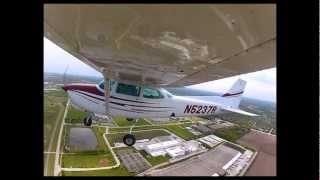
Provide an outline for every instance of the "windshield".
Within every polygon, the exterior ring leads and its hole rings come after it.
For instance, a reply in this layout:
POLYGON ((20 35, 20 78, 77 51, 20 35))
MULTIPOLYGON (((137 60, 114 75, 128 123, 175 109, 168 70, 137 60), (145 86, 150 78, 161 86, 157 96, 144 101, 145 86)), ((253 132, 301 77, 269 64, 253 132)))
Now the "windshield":
MULTIPOLYGON (((102 80, 99 84, 99 88, 104 89, 105 87, 104 80, 102 80)), ((115 81, 113 80, 108 81, 110 82, 110 92, 113 87, 115 83, 115 81)))
POLYGON ((99 87, 102 89, 104 89, 104 80, 99 83, 99 87))

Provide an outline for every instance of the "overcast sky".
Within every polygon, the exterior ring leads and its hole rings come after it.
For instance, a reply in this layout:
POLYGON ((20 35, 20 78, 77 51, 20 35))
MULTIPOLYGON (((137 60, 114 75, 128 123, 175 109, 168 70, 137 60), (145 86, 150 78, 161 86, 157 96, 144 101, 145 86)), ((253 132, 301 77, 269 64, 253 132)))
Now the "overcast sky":
MULTIPOLYGON (((189 87, 203 90, 217 92, 222 93, 228 90, 235 81, 239 78, 247 81, 247 85, 245 91, 244 96, 262 100, 276 102, 276 68, 272 68, 265 70, 247 74, 232 77, 200 84, 191 86, 189 87)), ((69 66, 67 74, 84 75, 102 77, 102 74, 96 71, 92 68, 85 64, 62 49, 50 41, 44 38, 44 71, 49 72, 64 73, 65 70, 68 64, 69 66)))

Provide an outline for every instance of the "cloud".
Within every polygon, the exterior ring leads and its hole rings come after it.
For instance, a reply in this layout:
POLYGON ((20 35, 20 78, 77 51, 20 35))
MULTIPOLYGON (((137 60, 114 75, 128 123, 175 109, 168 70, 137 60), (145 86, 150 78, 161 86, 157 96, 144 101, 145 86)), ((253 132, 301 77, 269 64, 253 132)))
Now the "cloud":
POLYGON ((225 93, 232 85, 238 78, 240 78, 247 81, 247 84, 245 89, 244 96, 262 100, 271 101, 275 102, 276 100, 276 68, 272 68, 270 69, 264 70, 247 74, 240 75, 223 79, 218 80, 199 84, 190 86, 188 87, 192 88, 210 91, 221 93, 225 93))
POLYGON ((49 72, 64 73, 65 69, 69 64, 68 72, 66 73, 71 74, 77 74, 77 75, 81 74, 90 76, 97 76, 102 77, 101 73, 98 72, 94 69, 87 65, 70 54, 50 41, 48 39, 44 38, 44 70, 45 72, 49 72))

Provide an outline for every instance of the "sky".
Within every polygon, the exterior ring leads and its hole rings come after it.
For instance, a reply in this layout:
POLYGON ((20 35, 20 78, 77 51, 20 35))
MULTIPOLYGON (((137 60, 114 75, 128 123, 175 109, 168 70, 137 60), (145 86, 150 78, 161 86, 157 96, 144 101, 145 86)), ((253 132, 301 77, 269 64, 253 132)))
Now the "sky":
MULTIPOLYGON (((267 101, 276 102, 276 68, 272 68, 260 71, 231 77, 214 81, 188 86, 190 88, 198 89, 220 93, 226 92, 238 78, 248 81, 243 95, 246 97, 258 99, 267 101)), ((44 37, 44 72, 64 73, 64 72, 69 64, 67 74, 82 75, 102 77, 102 74, 98 72, 89 66, 79 60, 56 45, 44 37)))

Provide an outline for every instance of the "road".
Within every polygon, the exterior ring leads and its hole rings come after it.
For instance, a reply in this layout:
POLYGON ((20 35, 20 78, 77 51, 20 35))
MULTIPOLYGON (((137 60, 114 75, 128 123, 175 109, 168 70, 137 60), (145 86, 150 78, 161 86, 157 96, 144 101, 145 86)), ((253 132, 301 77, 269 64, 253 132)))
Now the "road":
POLYGON ((68 99, 68 102, 67 102, 63 118, 60 128, 60 130, 57 144, 56 149, 55 159, 54 168, 54 176, 58 176, 61 170, 59 163, 60 148, 61 142, 61 138, 62 134, 65 121, 65 120, 68 110, 70 103, 70 99, 68 99))
MULTIPOLYGON (((61 123, 61 117, 63 112, 64 106, 60 103, 57 104, 60 106, 59 112, 57 118, 56 116, 55 125, 53 131, 51 134, 51 136, 49 144, 47 151, 52 152, 52 148, 53 140, 54 140, 56 136, 55 137, 57 126, 58 128, 58 124, 61 123), (59 120, 60 118, 60 122, 59 120)), ((48 176, 48 165, 50 156, 48 154, 46 157, 46 161, 44 169, 44 175, 47 176, 48 176)))

